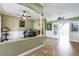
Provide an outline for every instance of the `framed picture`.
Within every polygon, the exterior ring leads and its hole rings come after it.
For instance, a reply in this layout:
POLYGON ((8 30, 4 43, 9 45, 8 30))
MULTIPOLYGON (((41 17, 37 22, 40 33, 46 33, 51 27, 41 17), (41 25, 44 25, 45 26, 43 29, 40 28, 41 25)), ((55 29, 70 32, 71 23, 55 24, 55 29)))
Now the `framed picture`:
POLYGON ((78 31, 78 25, 73 23, 71 23, 71 31, 78 31))
POLYGON ((47 25, 47 30, 52 30, 52 25, 53 24, 49 23, 47 25))
POLYGON ((58 25, 56 24, 54 24, 54 35, 57 35, 58 33, 58 25))
POLYGON ((25 20, 20 20, 20 25, 18 26, 22 27, 25 27, 25 20))

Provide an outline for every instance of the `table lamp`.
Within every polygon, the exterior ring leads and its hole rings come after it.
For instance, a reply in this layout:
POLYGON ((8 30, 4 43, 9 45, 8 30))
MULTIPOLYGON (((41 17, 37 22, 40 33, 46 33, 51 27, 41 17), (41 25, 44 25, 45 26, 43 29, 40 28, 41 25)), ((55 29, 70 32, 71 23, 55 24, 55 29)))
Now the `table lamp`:
POLYGON ((10 30, 8 29, 10 28, 4 27, 1 29, 3 30, 1 31, 5 33, 1 34, 5 36, 5 39, 1 39, 3 40, 1 41, 8 40, 7 38, 7 34, 8 35, 10 34, 6 33, 10 30))

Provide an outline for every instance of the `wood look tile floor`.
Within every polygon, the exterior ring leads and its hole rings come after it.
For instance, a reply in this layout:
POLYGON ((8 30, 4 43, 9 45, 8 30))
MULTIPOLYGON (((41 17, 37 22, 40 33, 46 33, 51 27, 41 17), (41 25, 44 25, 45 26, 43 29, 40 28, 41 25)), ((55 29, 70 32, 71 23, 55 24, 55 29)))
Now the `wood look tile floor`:
POLYGON ((50 38, 46 38, 46 40, 44 42, 44 47, 41 48, 25 56, 79 56, 79 43, 73 42, 68 42, 70 41, 66 42, 62 41, 62 42, 59 40, 54 39, 50 38))

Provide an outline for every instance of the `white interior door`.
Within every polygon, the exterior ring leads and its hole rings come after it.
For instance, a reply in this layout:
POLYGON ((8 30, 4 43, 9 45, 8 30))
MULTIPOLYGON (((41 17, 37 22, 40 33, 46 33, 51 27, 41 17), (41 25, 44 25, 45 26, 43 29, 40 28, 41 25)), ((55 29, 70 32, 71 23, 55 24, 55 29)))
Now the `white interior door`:
POLYGON ((69 41, 70 41, 70 37, 69 39, 70 35, 70 23, 66 22, 64 22, 60 29, 60 38, 58 46, 58 50, 60 54, 65 56, 70 55, 71 55, 73 50, 72 51, 72 47, 69 41), (68 51, 69 51, 69 52, 68 53, 68 51))
MULTIPOLYGON (((69 40, 70 34, 69 36, 70 32, 70 23, 66 22, 64 22, 64 23, 60 28, 60 40, 65 41, 69 41, 69 40)), ((61 25, 63 23, 62 21, 61 25)))

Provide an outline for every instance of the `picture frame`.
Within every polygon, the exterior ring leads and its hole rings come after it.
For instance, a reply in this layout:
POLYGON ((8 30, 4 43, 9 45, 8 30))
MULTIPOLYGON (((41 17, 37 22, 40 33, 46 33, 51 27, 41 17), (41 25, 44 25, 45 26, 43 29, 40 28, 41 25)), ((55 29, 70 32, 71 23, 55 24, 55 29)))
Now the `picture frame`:
POLYGON ((71 23, 71 30, 72 32, 77 31, 78 31, 78 25, 74 24, 75 23, 71 23))
POLYGON ((58 25, 56 24, 52 25, 54 26, 54 35, 57 35, 58 33, 58 25))
POLYGON ((25 20, 20 20, 20 22, 19 26, 21 27, 25 27, 25 20))
POLYGON ((49 23, 47 25, 47 30, 52 30, 52 25, 53 24, 49 23))

